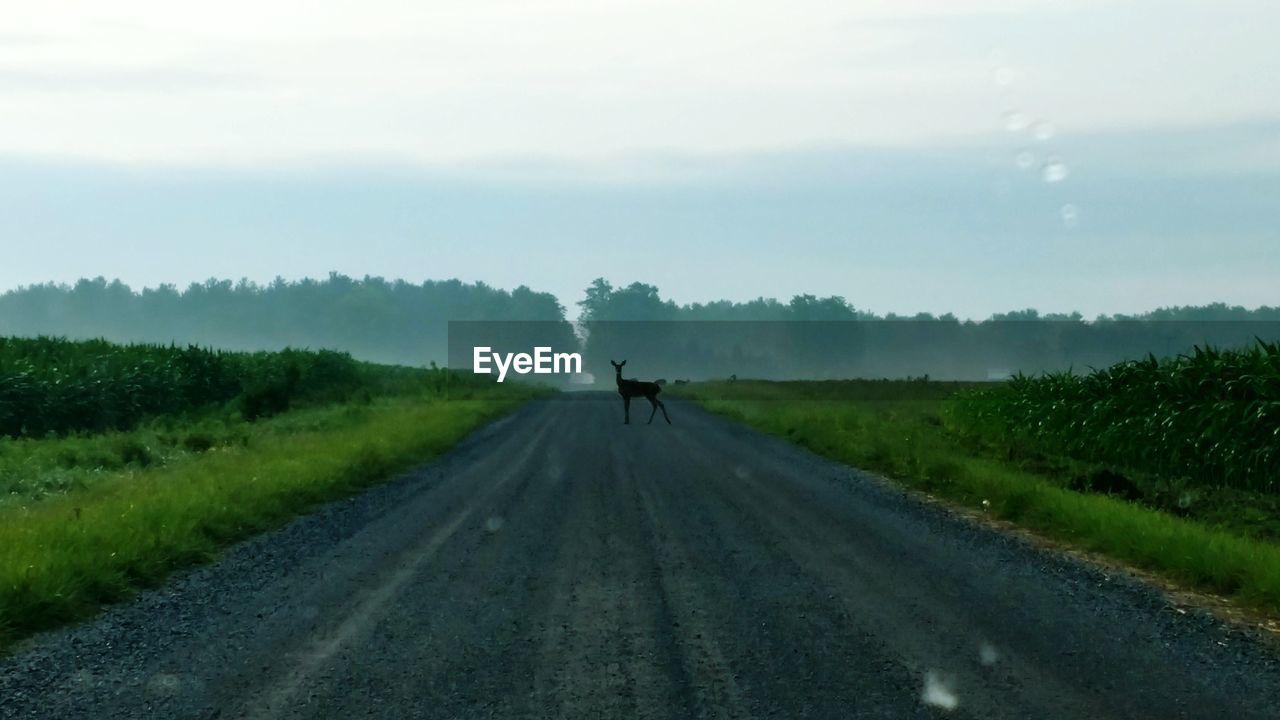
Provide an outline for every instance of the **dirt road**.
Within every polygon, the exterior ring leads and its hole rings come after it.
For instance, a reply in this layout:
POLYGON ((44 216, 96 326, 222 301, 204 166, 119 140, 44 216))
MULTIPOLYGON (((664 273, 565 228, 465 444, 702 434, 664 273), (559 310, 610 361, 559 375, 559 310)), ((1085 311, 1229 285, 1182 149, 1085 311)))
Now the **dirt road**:
POLYGON ((573 395, 537 402, 477 434, 436 463, 229 551, 221 562, 191 572, 87 624, 42 636, 0 663, 0 717, 391 718, 1274 718, 1280 716, 1280 661, 1254 637, 1194 611, 1179 613, 1158 592, 1123 575, 1109 574, 953 517, 876 480, 677 402, 669 402, 674 425, 623 425, 617 396, 573 395))

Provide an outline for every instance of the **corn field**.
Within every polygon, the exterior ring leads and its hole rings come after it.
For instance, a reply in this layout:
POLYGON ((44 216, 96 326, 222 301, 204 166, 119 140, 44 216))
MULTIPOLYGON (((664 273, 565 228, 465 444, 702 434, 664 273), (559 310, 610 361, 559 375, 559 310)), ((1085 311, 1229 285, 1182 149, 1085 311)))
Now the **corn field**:
POLYGON ((360 391, 376 391, 414 371, 407 368, 391 368, 358 362, 343 352, 291 350, 253 353, 214 351, 193 346, 119 345, 103 341, 72 341, 50 338, 0 338, 0 436, 35 437, 81 431, 91 432, 131 428, 147 417, 187 413, 234 400, 248 419, 281 412, 297 401, 343 400, 360 391))
POLYGON ((1180 480, 1206 486, 1270 492, 1280 491, 1280 344, 1261 342, 1241 351, 1197 347, 1192 354, 1163 360, 1152 358, 1122 363, 1084 375, 1069 372, 1017 377, 996 388, 961 392, 948 402, 948 419, 960 432, 1010 449, 1028 450, 1102 464, 1128 472, 1180 480))

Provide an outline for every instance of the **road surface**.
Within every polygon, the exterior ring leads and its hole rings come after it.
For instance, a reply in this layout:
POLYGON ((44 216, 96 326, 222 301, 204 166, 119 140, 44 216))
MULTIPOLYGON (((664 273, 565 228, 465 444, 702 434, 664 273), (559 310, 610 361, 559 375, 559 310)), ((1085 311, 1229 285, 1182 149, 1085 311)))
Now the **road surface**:
POLYGON ((485 429, 430 466, 229 550, 220 562, 189 572, 92 622, 41 636, 0 664, 0 718, 928 718, 1280 718, 1280 663, 1262 640, 1196 611, 1180 612, 1157 591, 1123 574, 1108 573, 965 521, 862 474, 681 403, 669 402, 674 425, 623 425, 617 396, 584 393, 539 401, 485 429))

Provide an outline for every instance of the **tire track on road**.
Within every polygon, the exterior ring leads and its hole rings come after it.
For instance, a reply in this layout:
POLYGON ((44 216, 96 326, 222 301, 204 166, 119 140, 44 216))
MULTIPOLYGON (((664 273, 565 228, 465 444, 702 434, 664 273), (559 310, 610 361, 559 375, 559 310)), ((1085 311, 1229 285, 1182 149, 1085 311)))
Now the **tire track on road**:
MULTIPOLYGON (((643 517, 635 506, 616 499, 627 494, 630 481, 617 473, 616 455, 609 447, 574 441, 570 453, 578 470, 568 482, 573 488, 563 507, 557 541, 557 560, 541 617, 545 627, 530 707, 538 717, 662 718, 679 717, 688 700, 681 696, 680 679, 672 666, 673 643, 660 606, 653 606, 657 582, 643 541, 643 517)), ((605 406, 596 403, 589 407, 591 425, 604 421, 605 406)))
MULTIPOLYGON (((422 542, 399 554, 392 564, 393 569, 343 611, 341 621, 323 633, 321 637, 309 640, 305 648, 286 653, 292 660, 286 673, 271 683, 245 704, 241 715, 249 720, 266 720, 277 717, 290 709, 290 702, 308 680, 341 649, 366 634, 380 618, 384 609, 423 568, 434 559, 437 553, 465 522, 475 514, 480 504, 500 490, 516 473, 509 471, 494 474, 495 480, 448 521, 428 534, 422 542)), ((518 456, 515 462, 506 464, 520 466, 527 464, 550 430, 545 426, 518 456)), ((468 474, 486 477, 484 471, 497 462, 500 455, 494 453, 487 462, 481 462, 468 474)))

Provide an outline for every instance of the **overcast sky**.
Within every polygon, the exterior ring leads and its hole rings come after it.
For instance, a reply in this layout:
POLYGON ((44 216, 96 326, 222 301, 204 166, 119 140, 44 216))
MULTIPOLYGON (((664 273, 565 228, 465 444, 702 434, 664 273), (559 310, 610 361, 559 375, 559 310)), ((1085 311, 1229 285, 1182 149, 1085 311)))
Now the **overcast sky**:
POLYGON ((0 3, 0 243, 0 287, 102 274, 139 285, 202 279, 372 273, 415 280, 450 277, 551 290, 570 306, 593 276, 652 282, 677 301, 833 292, 876 312, 952 311, 972 317, 1024 306, 1098 313, 1213 300, 1280 305, 1280 52, 1274 44, 1280 5, 1265 1, 1158 0, 837 0, 816 2, 548 0, 254 2, 182 3, 145 1, 0 3))

